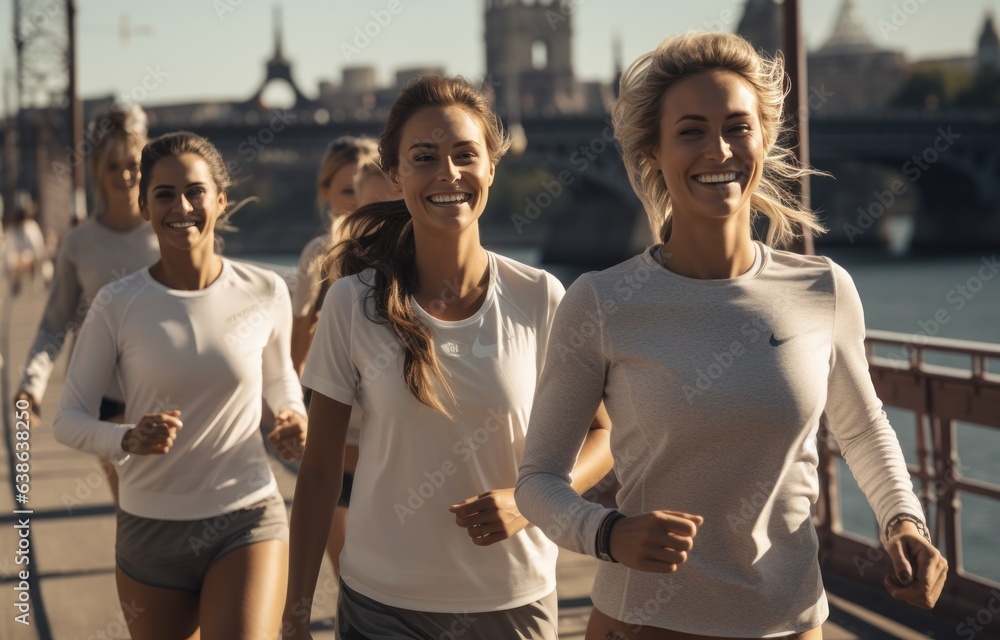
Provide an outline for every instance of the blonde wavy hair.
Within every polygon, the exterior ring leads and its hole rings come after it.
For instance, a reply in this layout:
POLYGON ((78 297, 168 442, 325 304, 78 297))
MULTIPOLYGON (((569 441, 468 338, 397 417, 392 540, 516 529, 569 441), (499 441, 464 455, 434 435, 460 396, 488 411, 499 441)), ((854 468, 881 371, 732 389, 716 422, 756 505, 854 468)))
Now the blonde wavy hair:
POLYGON ((765 157, 761 180, 751 199, 752 216, 762 214, 770 220, 765 243, 777 247, 785 246, 805 229, 815 233, 826 232, 814 213, 803 207, 787 186, 791 181, 821 172, 799 165, 792 152, 778 142, 783 131, 782 106, 789 89, 781 56, 772 59, 761 55, 746 41, 739 36, 721 33, 694 33, 666 39, 654 50, 637 58, 621 76, 619 97, 611 108, 615 136, 620 145, 629 179, 647 214, 653 232, 660 242, 665 242, 670 234, 671 199, 662 172, 650 162, 650 153, 660 144, 660 123, 664 94, 678 82, 701 72, 718 69, 734 72, 745 80, 757 97, 765 157))

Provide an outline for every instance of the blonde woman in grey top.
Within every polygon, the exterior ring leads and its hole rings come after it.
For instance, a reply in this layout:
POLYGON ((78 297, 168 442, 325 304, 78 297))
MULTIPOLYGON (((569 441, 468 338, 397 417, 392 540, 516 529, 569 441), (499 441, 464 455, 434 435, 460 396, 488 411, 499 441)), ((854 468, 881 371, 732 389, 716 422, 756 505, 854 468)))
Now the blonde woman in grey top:
MULTIPOLYGON (((146 115, 137 105, 119 109, 113 109, 95 119, 88 128, 87 138, 94 144, 88 160, 96 206, 95 214, 67 233, 62 240, 58 250, 50 295, 36 335, 28 354, 24 371, 15 399, 28 400, 35 417, 33 424, 39 424, 37 417, 55 362, 69 334, 77 329, 84 319, 91 304, 103 304, 95 297, 103 286, 155 262, 160 254, 153 228, 141 217, 138 202, 139 162, 141 151, 147 140, 146 115)), ((102 400, 99 419, 119 422, 124 412, 123 395, 113 379, 102 400)), ((114 497, 117 503, 117 478, 114 468, 102 461, 114 497)))
POLYGON ((696 34, 670 39, 633 63, 623 76, 613 120, 629 173, 660 242, 635 258, 603 272, 583 275, 567 292, 554 321, 545 368, 536 392, 516 494, 519 510, 561 546, 600 557, 587 639, 820 638, 828 609, 819 569, 810 509, 818 496, 816 433, 823 415, 876 514, 894 571, 885 584, 891 595, 924 608, 933 606, 942 588, 948 565, 926 536, 925 516, 914 493, 897 439, 873 390, 865 356, 863 312, 848 273, 827 259, 778 251, 752 239, 751 220, 756 212, 769 217, 768 245, 790 240, 795 226, 820 231, 813 213, 801 209, 774 178, 801 174, 775 144, 780 128, 784 76, 780 61, 763 60, 746 41, 728 34, 696 34), (584 502, 568 487, 569 472, 592 413, 603 399, 612 420, 611 447, 620 484, 617 511, 584 502))

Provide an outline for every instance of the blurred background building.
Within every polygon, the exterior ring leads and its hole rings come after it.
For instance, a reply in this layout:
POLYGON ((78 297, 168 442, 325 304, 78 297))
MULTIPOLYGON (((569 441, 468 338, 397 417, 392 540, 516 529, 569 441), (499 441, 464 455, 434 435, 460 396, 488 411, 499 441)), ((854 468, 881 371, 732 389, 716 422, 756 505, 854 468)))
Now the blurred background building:
MULTIPOLYGON (((808 57, 812 163, 837 179, 814 178, 812 203, 831 230, 818 243, 884 245, 896 252, 958 250, 1000 243, 1000 45, 993 15, 982 15, 978 36, 961 56, 918 61, 877 43, 894 24, 862 15, 854 0, 838 0, 837 15, 808 57), (907 168, 928 148, 935 161, 914 180, 907 168), (899 180, 905 187, 886 207, 878 197, 899 180), (949 129, 959 134, 954 145, 938 140, 949 129), (853 234, 862 224, 878 232, 853 234)), ((650 239, 645 220, 614 145, 608 112, 624 62, 617 46, 609 47, 606 80, 581 82, 574 70, 574 3, 570 0, 481 0, 483 77, 474 79, 523 143, 505 162, 483 223, 485 237, 498 243, 543 246, 551 258, 588 261, 598 267, 628 255, 650 239), (545 184, 562 186, 559 198, 546 191, 545 184)), ((230 238, 231 251, 296 251, 322 224, 314 206, 313 181, 318 160, 328 139, 345 134, 378 135, 389 107, 406 81, 423 74, 447 73, 446 64, 397 69, 391 82, 380 83, 374 66, 350 65, 311 88, 296 81, 295 59, 288 55, 280 10, 275 9, 270 32, 254 35, 271 41, 271 54, 261 67, 260 82, 229 100, 147 105, 151 135, 185 127, 210 137, 225 154, 242 193, 258 195, 262 201, 240 213, 237 223, 242 232, 230 238)), ((57 236, 87 211, 67 185, 74 154, 68 144, 69 117, 64 90, 60 97, 23 103, 18 118, 7 122, 5 148, 18 150, 16 186, 39 196, 42 225, 57 236)), ((746 0, 741 6, 736 31, 768 54, 778 54, 782 40, 782 4, 776 0, 746 0)), ((116 99, 111 95, 83 99, 83 119, 87 122, 116 99)))

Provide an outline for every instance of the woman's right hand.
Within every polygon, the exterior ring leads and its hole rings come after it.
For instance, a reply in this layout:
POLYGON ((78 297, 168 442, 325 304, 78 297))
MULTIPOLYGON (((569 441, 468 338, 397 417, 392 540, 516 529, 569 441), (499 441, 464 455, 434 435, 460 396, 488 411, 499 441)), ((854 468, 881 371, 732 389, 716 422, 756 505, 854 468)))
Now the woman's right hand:
POLYGON ((166 412, 144 414, 136 426, 128 430, 122 439, 122 448, 126 453, 141 455, 162 455, 168 453, 176 440, 177 432, 184 426, 178 417, 182 414, 178 409, 166 412))
POLYGON ((697 529, 705 520, 700 516, 671 511, 660 510, 632 517, 622 518, 615 523, 610 533, 610 551, 613 558, 626 567, 646 572, 669 573, 675 571, 686 559, 692 548, 697 529))

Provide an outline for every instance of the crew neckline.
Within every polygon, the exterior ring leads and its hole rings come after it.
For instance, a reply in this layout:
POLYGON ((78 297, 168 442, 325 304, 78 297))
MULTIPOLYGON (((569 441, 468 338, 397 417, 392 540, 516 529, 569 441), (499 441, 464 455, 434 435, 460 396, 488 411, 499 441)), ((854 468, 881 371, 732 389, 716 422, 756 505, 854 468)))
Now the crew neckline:
POLYGON ((122 236, 133 234, 147 228, 151 231, 151 226, 148 222, 144 220, 139 224, 132 228, 127 230, 122 230, 113 228, 107 225, 96 215, 88 219, 100 230, 108 234, 122 236))
POLYGON ((224 279, 227 279, 231 270, 230 261, 225 258, 220 256, 222 260, 222 268, 218 277, 211 283, 203 289, 191 290, 174 289, 160 282, 151 274, 150 270, 151 266, 145 267, 141 272, 147 281, 154 287, 172 296, 184 298, 196 298, 208 295, 220 286, 224 279))
POLYGON ((651 246, 643 254, 644 261, 663 274, 674 279, 697 286, 725 286, 756 278, 764 269, 769 259, 769 252, 767 246, 755 239, 753 243, 756 249, 754 261, 748 270, 744 273, 731 278, 711 279, 692 278, 675 273, 664 266, 657 257, 663 245, 662 243, 651 246))
POLYGON ((494 253, 487 250, 489 272, 487 294, 480 308, 470 317, 460 320, 450 321, 442 320, 433 316, 420 306, 412 295, 409 296, 411 306, 423 320, 437 327, 444 328, 457 328, 466 326, 476 323, 488 312, 495 302, 497 285, 497 262, 494 253))

